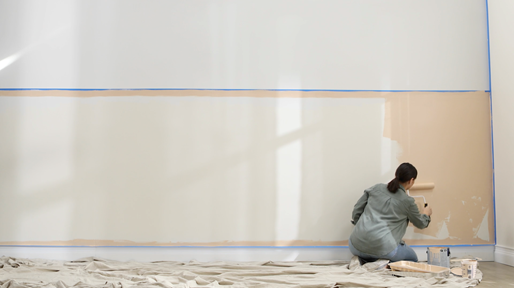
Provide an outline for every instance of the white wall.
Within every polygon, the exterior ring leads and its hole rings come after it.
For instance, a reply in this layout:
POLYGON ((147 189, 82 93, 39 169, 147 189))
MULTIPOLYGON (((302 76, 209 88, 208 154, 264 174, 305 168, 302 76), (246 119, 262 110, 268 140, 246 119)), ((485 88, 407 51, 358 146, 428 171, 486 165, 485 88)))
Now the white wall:
POLYGON ((494 144, 496 207, 497 246, 496 261, 509 264, 514 266, 514 224, 512 220, 514 216, 512 205, 514 201, 514 183, 511 178, 514 171, 514 130, 513 126, 514 120, 514 38, 514 17, 514 2, 507 0, 489 0, 490 41, 491 49, 491 67, 492 101, 494 128, 494 144))
POLYGON ((345 241, 352 229, 349 212, 365 187, 390 180, 397 165, 398 143, 382 136, 385 99, 359 99, 216 97, 155 97, 74 98, 70 97, 0 97, 0 137, 6 140, 0 148, 0 156, 5 160, 0 165, 0 169, 7 177, 0 182, 4 191, 0 197, 3 203, 12 203, 0 212, 0 216, 17 214, 16 220, 0 217, 0 225, 5 233, 0 234, 0 242, 48 241, 82 239, 135 241, 134 245, 197 243, 201 244, 249 241, 246 245, 287 246, 290 240, 345 241), (362 123, 357 127, 352 123, 356 118, 362 123), (347 221, 330 221, 331 217, 347 221))
POLYGON ((288 89, 429 90, 488 90, 488 78, 485 5, 484 0, 432 0, 414 1, 404 0, 386 1, 370 0, 352 1, 269 0, 261 1, 158 1, 116 0, 102 1, 24 0, 20 1, 0 1, 0 62, 0 88, 198 88, 221 89, 288 89))
MULTIPOLYGON (((3 211, 6 215, 19 212, 17 222, 3 220, 3 241, 57 241, 77 238, 146 241, 198 241, 235 239, 250 240, 266 234, 248 230, 247 219, 271 230, 268 235, 283 233, 287 236, 319 234, 321 240, 342 240, 351 227, 337 201, 351 207, 357 195, 339 195, 338 173, 345 170, 361 176, 363 170, 375 171, 363 186, 391 178, 400 150, 392 140, 383 138, 385 107, 382 99, 326 99, 307 100, 203 98, 174 99, 125 97, 73 98, 2 97, 0 131, 8 140, 1 143, 0 186, 4 199, 16 204, 3 211), (191 226, 180 227, 181 231, 152 231, 159 237, 145 238, 148 221, 157 221, 160 229, 168 224, 167 202, 157 196, 170 191, 171 184, 184 183, 180 194, 167 195, 171 200, 200 198, 200 209, 212 208, 211 223, 199 223, 202 229, 210 226, 212 230, 187 231, 191 226), (264 223, 287 225, 294 207, 282 213, 279 205, 288 206, 291 194, 274 195, 275 190, 298 191, 298 179, 306 179, 312 187, 310 196, 316 196, 318 187, 332 197, 307 199, 309 217, 303 230, 285 231, 264 223), (233 217, 223 200, 196 196, 215 187, 227 197, 248 203, 248 209, 240 207, 249 217, 233 217), (154 203, 159 209, 145 208, 148 213, 142 218, 136 214, 126 217, 124 207, 116 207, 117 200, 128 196, 154 203), (342 135, 360 136, 352 112, 364 116, 359 128, 368 131, 371 141, 348 143, 342 135), (354 169, 356 159, 368 149, 376 154, 373 163, 354 169), (338 232, 315 223, 335 216, 343 219, 338 232), (318 183, 321 159, 328 160, 328 181, 318 183), (325 116, 324 127, 309 128, 305 119, 319 120, 325 116), (299 169, 297 164, 301 157, 312 157, 308 169, 299 169), (297 145, 290 140, 301 134, 307 140, 297 145), (353 153, 343 145, 358 146, 363 150, 353 153), (151 188, 155 193, 145 199, 144 188, 151 188), (105 219, 102 214, 107 211, 118 217, 105 219), (224 159, 216 148, 227 148, 224 159), (327 213, 326 205, 342 214, 327 213), (239 228, 220 227, 224 223, 230 223, 239 228), (268 175, 249 179, 244 175, 268 175), (138 162, 142 166, 131 166, 129 161, 138 162), (166 158, 159 158, 161 150, 166 152, 166 158), (166 177, 152 177, 164 171, 166 177), (270 208, 265 205, 276 202, 280 204, 270 208), (126 226, 111 224, 124 221, 126 226)), ((485 4, 483 0, 389 1, 265 1, 251 2, 229 1, 26 1, 0 1, 0 88, 183 88, 216 89, 461 90, 487 90, 489 86, 487 53, 485 4)), ((173 201, 175 212, 187 208, 173 201)), ((181 213, 194 223, 194 214, 181 213)), ((348 190, 361 190, 352 183, 348 190)), ((333 252, 327 258, 343 255, 333 252)), ((293 213, 293 222, 301 217, 293 213)), ((136 205, 128 211, 139 211, 136 205)), ((296 205, 301 200, 293 195, 296 205)))

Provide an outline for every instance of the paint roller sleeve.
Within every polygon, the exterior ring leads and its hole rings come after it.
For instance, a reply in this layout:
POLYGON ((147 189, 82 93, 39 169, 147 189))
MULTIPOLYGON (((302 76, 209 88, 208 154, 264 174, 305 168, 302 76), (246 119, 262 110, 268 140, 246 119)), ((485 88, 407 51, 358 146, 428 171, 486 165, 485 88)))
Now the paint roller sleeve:
POLYGON ((431 190, 435 188, 435 184, 433 183, 418 183, 420 184, 415 184, 408 190, 431 190))

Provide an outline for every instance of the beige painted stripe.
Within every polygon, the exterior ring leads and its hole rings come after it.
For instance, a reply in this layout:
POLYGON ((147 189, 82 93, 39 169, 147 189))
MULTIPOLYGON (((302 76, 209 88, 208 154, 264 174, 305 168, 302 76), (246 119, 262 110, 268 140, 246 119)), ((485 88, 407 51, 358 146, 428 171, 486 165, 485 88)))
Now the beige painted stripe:
MULTIPOLYGON (((196 242, 143 242, 125 241, 103 240, 96 240, 77 239, 65 241, 18 241, 0 242, 0 246, 88 246, 92 247, 101 246, 111 246, 115 247, 124 246, 133 246, 148 247, 152 246, 163 247, 178 247, 183 246, 206 247, 218 247, 222 246, 239 247, 283 247, 287 246, 291 247, 314 246, 320 247, 327 246, 348 246, 348 240, 336 241, 317 241, 303 240, 281 241, 233 241, 211 242, 200 243, 196 242)), ((404 239, 408 245, 438 245, 442 246, 449 245, 489 245, 493 243, 479 239, 473 239, 473 241, 458 239, 443 239, 439 240, 431 239, 404 239)))

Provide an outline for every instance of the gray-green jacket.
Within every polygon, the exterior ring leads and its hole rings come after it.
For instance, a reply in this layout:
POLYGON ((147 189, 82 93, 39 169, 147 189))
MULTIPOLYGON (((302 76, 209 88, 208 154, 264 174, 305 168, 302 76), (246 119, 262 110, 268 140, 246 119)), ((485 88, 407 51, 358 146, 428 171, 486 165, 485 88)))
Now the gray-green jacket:
POLYGON ((389 192, 386 184, 378 184, 365 190, 363 195, 355 205, 352 215, 355 227, 350 237, 351 242, 354 247, 361 252, 377 256, 383 256, 393 251, 399 244, 406 231, 409 221, 413 223, 417 228, 423 229, 427 227, 431 221, 430 217, 424 214, 420 214, 419 210, 413 198, 407 195, 404 188, 400 185, 400 189, 395 193, 389 192))

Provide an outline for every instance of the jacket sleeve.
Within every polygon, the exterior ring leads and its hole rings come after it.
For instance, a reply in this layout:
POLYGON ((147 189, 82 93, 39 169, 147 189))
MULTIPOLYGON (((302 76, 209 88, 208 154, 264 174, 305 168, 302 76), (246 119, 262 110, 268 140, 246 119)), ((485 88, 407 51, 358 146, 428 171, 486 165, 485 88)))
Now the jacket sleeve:
POLYGON ((367 189, 357 202, 354 207, 352 214, 352 222, 355 226, 356 225, 367 204, 368 199, 369 195, 369 191, 368 193, 367 189))
POLYGON ((420 213, 418 207, 413 199, 409 197, 409 198, 405 203, 406 212, 408 217, 409 221, 413 223, 414 226, 420 229, 422 229, 427 228, 431 220, 430 216, 423 214, 420 213))

